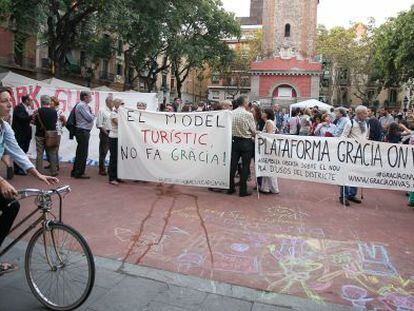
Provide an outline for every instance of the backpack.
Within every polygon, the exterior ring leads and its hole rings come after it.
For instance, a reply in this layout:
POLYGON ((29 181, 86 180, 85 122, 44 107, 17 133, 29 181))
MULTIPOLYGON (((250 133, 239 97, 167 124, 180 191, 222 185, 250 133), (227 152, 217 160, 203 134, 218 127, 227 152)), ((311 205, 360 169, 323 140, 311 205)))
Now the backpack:
POLYGON ((76 109, 78 105, 77 103, 70 113, 66 125, 67 130, 68 128, 69 134, 69 139, 73 140, 74 136, 75 136, 76 124, 76 109))

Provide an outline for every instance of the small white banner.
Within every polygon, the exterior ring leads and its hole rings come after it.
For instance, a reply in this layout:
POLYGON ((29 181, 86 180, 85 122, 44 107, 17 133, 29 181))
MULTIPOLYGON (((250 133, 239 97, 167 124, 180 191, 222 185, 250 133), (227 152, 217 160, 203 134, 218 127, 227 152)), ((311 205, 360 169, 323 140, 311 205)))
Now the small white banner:
POLYGON ((256 136, 256 172, 258 177, 265 176, 271 177, 275 176, 283 178, 317 182, 338 185, 353 186, 358 187, 410 191, 414 191, 414 145, 401 145, 368 141, 358 141, 346 139, 332 138, 308 137, 265 134, 261 133, 256 136))
POLYGON ((232 125, 231 112, 225 111, 194 113, 158 113, 126 109, 121 109, 119 118, 118 165, 118 176, 122 179, 139 180, 193 186, 220 188, 225 189, 229 188, 232 135, 232 125))

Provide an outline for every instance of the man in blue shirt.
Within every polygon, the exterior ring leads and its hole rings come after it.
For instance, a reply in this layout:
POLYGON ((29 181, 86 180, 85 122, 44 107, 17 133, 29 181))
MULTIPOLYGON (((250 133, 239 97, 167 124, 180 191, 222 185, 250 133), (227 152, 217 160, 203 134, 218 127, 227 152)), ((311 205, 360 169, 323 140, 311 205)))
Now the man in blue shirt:
POLYGON ((338 108, 335 110, 336 116, 336 128, 334 132, 331 134, 336 137, 341 137, 346 125, 350 122, 350 120, 347 115, 347 112, 345 108, 338 108))
MULTIPOLYGON (((0 157, 2 157, 6 149, 11 157, 19 166, 24 172, 29 174, 42 181, 48 185, 57 183, 59 180, 53 177, 43 175, 37 171, 22 149, 19 146, 16 140, 14 132, 9 124, 1 119, 8 116, 9 116, 11 109, 11 96, 9 90, 3 87, 0 87, 0 157)), ((13 186, 0 176, 0 246, 8 234, 13 223, 18 213, 20 205, 17 201, 8 206, 17 196, 17 191, 13 186)), ((5 273, 16 270, 16 266, 5 263, 0 263, 0 276, 5 273)))
POLYGON ((90 177, 85 174, 86 165, 88 154, 90 134, 94 124, 95 116, 92 111, 92 109, 89 105, 92 99, 90 92, 86 91, 82 91, 80 94, 80 103, 75 106, 76 126, 75 135, 78 145, 76 151, 76 155, 71 175, 73 178, 82 179, 89 179, 90 177))

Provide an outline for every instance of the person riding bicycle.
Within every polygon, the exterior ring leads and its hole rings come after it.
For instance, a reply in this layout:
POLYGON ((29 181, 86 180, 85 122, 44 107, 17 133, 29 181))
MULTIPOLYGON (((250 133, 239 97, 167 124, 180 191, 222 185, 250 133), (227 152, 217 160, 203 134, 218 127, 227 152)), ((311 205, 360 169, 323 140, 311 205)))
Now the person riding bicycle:
MULTIPOLYGON (((0 159, 6 150, 12 159, 26 172, 38 179, 49 185, 60 182, 57 178, 52 177, 41 174, 34 166, 26 155, 19 146, 15 138, 14 132, 9 124, 1 119, 5 117, 9 116, 12 108, 11 101, 11 94, 10 89, 4 87, 0 87, 0 159)), ((13 202, 18 194, 15 188, 8 182, 0 176, 0 247, 8 234, 19 211, 20 206, 18 202, 13 202)), ((0 276, 8 272, 16 270, 17 266, 7 263, 0 263, 0 276)))

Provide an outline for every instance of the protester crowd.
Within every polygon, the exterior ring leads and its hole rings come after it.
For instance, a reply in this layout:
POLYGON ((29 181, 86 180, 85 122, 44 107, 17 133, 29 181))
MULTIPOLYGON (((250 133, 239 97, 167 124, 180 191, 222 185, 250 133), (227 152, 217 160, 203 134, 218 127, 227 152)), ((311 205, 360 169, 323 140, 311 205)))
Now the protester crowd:
MULTIPOLYGON (((376 112, 364 106, 359 106, 354 109, 341 107, 325 111, 317 106, 303 109, 297 108, 290 112, 276 104, 268 107, 262 107, 256 102, 248 102, 248 98, 243 96, 233 101, 228 100, 218 103, 185 104, 178 98, 171 103, 164 101, 160 106, 160 111, 171 112, 196 112, 216 110, 233 110, 233 134, 230 180, 230 188, 226 193, 231 194, 236 193, 236 186, 239 185, 239 195, 242 197, 251 195, 247 188, 248 181, 252 179, 250 166, 254 156, 254 139, 257 132, 304 136, 351 138, 358 140, 366 139, 397 144, 414 144, 414 115, 411 110, 405 114, 383 108, 376 112), (234 181, 237 174, 239 178, 238 184, 234 181)), ((78 179, 87 179, 91 177, 85 174, 91 129, 95 126, 99 129, 99 175, 108 175, 108 182, 116 187, 122 182, 117 175, 118 141, 118 111, 125 104, 122 100, 108 96, 105 107, 95 116, 89 104, 92 100, 90 92, 82 91, 80 95, 80 102, 75 106, 67 120, 60 109, 57 98, 46 96, 40 98, 41 107, 37 110, 31 110, 33 100, 28 96, 22 96, 22 102, 14 109, 12 126, 15 132, 17 142, 23 151, 27 153, 32 135, 31 124, 36 126, 35 136, 37 153, 36 170, 48 169, 51 176, 57 176, 59 169, 58 150, 63 127, 68 127, 71 136, 76 137, 77 147, 71 177, 78 179), (44 151, 50 165, 43 167, 44 151), (109 151, 109 165, 106 169, 105 161, 109 151), (56 133, 56 139, 50 143, 52 133, 56 133)), ((347 207, 352 203, 361 203, 362 195, 358 197, 358 189, 354 187, 340 187, 339 202, 347 207)), ((279 194, 277 177, 257 178, 257 190, 264 194, 279 194)), ((13 174, 25 175, 25 173, 16 163, 12 169, 6 153, 3 160, 8 165, 7 176, 10 180, 13 174)), ((409 205, 414 207, 414 193, 409 193, 409 205)), ((137 109, 146 110, 146 104, 138 101, 137 109)))

